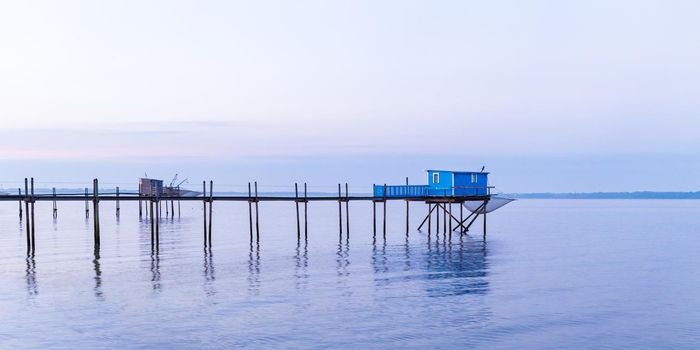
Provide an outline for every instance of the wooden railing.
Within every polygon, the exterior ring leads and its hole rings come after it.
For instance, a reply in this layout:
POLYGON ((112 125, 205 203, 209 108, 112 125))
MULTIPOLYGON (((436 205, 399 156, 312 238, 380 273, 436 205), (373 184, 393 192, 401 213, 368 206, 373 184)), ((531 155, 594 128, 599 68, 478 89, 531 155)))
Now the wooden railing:
POLYGON ((437 188, 426 185, 373 185, 373 196, 381 198, 412 198, 434 196, 442 197, 459 196, 481 196, 490 195, 493 186, 457 186, 442 188, 437 188))

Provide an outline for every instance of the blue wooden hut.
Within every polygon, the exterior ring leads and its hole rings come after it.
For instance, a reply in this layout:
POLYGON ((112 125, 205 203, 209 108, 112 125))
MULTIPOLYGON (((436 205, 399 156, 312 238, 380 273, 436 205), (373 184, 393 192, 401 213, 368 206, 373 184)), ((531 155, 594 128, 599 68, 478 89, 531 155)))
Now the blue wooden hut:
POLYGON ((488 194, 488 172, 434 170, 427 170, 428 178, 428 195, 437 196, 443 195, 450 196, 484 196, 488 194))
POLYGON ((488 183, 488 172, 437 170, 431 169, 427 171, 427 185, 392 185, 388 186, 380 185, 375 185, 373 189, 373 195, 376 197, 384 197, 393 198, 400 197, 404 198, 419 197, 446 197, 479 196, 486 196, 490 194, 488 183))

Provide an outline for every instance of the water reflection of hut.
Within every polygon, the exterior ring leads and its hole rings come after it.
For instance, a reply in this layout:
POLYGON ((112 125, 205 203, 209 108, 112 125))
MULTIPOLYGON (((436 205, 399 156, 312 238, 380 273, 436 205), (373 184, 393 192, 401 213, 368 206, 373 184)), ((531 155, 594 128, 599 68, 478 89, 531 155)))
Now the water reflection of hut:
POLYGON ((489 291, 488 274, 487 250, 482 241, 429 241, 427 247, 423 245, 412 245, 407 242, 402 246, 382 244, 379 248, 375 243, 373 247, 371 262, 375 275, 375 283, 379 286, 385 286, 399 282, 413 282, 420 281, 427 282, 426 290, 429 296, 436 297, 472 294, 485 294, 489 291))
POLYGON ((489 289, 488 276, 487 250, 481 241, 452 242, 448 241, 429 243, 428 248, 424 255, 426 271, 425 279, 430 282, 426 291, 432 296, 443 296, 473 294, 485 294, 489 289))

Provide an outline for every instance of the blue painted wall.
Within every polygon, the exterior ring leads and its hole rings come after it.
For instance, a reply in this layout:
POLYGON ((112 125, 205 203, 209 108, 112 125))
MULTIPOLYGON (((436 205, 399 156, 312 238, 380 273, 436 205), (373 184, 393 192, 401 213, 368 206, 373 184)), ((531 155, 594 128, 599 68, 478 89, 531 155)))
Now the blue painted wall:
POLYGON ((428 184, 429 188, 428 193, 430 195, 451 195, 452 191, 453 183, 453 172, 449 171, 435 170, 427 170, 428 178, 428 184), (438 174, 439 182, 436 183, 434 174, 438 174))
POLYGON ((462 195, 488 195, 488 173, 474 172, 460 172, 454 174, 455 184, 454 194, 459 196, 462 195))

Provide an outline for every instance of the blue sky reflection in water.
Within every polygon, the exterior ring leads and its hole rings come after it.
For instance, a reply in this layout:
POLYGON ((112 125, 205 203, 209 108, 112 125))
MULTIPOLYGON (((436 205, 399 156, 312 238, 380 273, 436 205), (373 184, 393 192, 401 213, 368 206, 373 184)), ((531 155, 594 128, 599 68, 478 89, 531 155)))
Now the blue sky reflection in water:
MULTIPOLYGON (((44 348, 107 347, 152 348, 230 347, 325 348, 636 348, 696 348, 700 343, 700 303, 697 297, 700 280, 695 271, 700 262, 696 253, 700 245, 694 237, 700 211, 694 201, 521 200, 490 215, 488 243, 480 242, 480 226, 472 236, 446 238, 413 231, 405 238, 402 202, 388 205, 389 229, 385 243, 380 233, 373 244, 371 231, 371 204, 351 203, 351 241, 338 244, 337 205, 313 203, 309 209, 310 240, 297 246, 293 205, 267 202, 261 205, 261 244, 248 245, 247 204, 214 203, 214 246, 209 252, 202 247, 201 209, 195 204, 185 204, 182 219, 163 219, 159 253, 151 254, 148 223, 138 221, 135 203, 122 204, 122 218, 115 220, 110 203, 102 204, 102 246, 98 259, 93 255, 91 220, 85 220, 81 203, 60 203, 58 220, 51 219, 50 203, 37 204, 37 255, 26 260, 22 227, 13 205, 4 205, 0 214, 3 230, 0 243, 0 347, 44 348)), ((416 227, 426 207, 412 204, 412 227, 416 227)))

